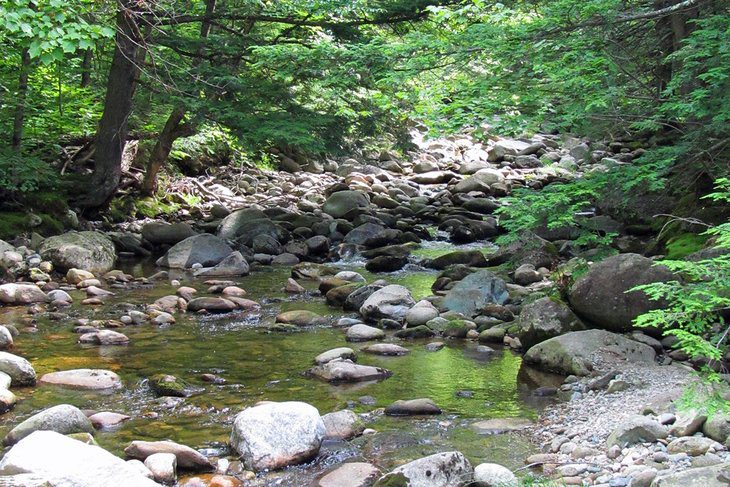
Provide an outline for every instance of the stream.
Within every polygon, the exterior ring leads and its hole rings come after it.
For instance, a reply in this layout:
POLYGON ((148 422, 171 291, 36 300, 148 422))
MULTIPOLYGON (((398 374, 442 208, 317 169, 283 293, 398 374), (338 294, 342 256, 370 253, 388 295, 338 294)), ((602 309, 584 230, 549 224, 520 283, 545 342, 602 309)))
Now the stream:
MULTIPOLYGON (((520 354, 495 346, 497 353, 485 354, 477 350, 477 341, 448 340, 441 351, 427 352, 424 345, 431 340, 411 340, 400 343, 412 352, 402 357, 385 357, 358 353, 358 362, 392 369, 393 376, 383 381, 336 386, 307 377, 302 373, 312 366, 314 357, 325 350, 348 345, 357 351, 363 344, 347 344, 343 330, 332 326, 307 328, 293 334, 268 331, 278 312, 304 308, 330 318, 333 325, 339 317, 357 315, 326 306, 315 281, 300 281, 311 293, 293 296, 281 290, 292 269, 288 267, 256 267, 250 275, 232 279, 263 307, 260 311, 214 315, 176 314, 176 324, 160 327, 149 324, 118 329, 130 338, 129 346, 90 346, 77 344, 78 336, 72 330, 78 318, 117 319, 131 307, 138 310, 160 297, 176 293, 168 281, 124 289, 110 289, 116 293, 101 306, 90 307, 79 304, 85 296, 82 291, 70 291, 76 303, 62 312, 69 318, 53 321, 46 314, 28 315, 26 308, 0 308, 0 323, 14 324, 21 330, 13 353, 26 357, 40 376, 51 371, 81 368, 109 369, 120 375, 126 387, 110 393, 76 391, 47 385, 13 390, 20 400, 14 410, 0 417, 0 435, 4 435, 16 424, 46 407, 67 402, 83 409, 120 412, 133 417, 116 429, 96 432, 98 444, 119 456, 132 440, 171 440, 194 447, 210 456, 232 457, 226 446, 235 414, 259 401, 304 401, 317 407, 322 414, 346 408, 365 414, 366 426, 379 432, 349 441, 326 442, 319 457, 310 464, 259 476, 259 485, 306 485, 326 468, 353 457, 365 458, 385 471, 422 455, 459 449, 475 464, 494 461, 513 469, 521 467, 523 459, 536 448, 520 434, 480 435, 469 425, 477 420, 493 418, 535 418, 547 399, 532 395, 533 390, 551 379, 522 365, 520 354), (374 412, 396 400, 430 397, 445 413, 431 418, 393 418, 374 412), (200 392, 185 399, 157 398, 146 385, 146 378, 157 373, 171 374, 200 387, 200 392), (200 375, 213 372, 227 381, 219 385, 202 382, 200 375), (38 326, 36 332, 25 329, 30 319, 38 326), (369 395, 375 402, 360 400, 369 395)), ((416 300, 428 296, 437 272, 411 264, 405 270, 390 274, 370 274, 359 261, 340 262, 334 266, 359 272, 370 282, 378 278, 409 287, 416 300)), ((152 261, 124 263, 120 268, 136 277, 149 276, 156 271, 152 261)), ((430 242, 414 254, 419 257, 432 257, 463 247, 430 242)), ((171 271, 169 276, 199 290, 198 296, 206 295, 204 280, 171 271)))

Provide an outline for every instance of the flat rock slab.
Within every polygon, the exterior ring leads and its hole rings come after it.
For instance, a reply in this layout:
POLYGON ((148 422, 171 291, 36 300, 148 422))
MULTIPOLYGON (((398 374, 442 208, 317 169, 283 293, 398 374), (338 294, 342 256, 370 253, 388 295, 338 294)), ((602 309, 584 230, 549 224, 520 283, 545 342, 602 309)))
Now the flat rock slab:
POLYGON ((170 441, 134 441, 123 450, 128 457, 144 461, 150 456, 155 454, 164 453, 174 454, 177 460, 177 465, 182 468, 200 471, 205 471, 212 470, 213 466, 209 460, 202 454, 190 447, 170 441))
POLYGON ((475 423, 471 426, 479 433, 484 434, 497 434, 522 430, 534 425, 531 420, 524 418, 496 418, 475 423))
POLYGON ((361 351, 371 354, 387 356, 399 356, 407 354, 410 352, 407 348, 394 344, 384 343, 377 343, 379 344, 374 344, 364 347, 361 351))
POLYGON ((392 372, 383 368, 356 364, 349 360, 334 360, 325 364, 309 369, 308 374, 331 383, 352 382, 379 380, 387 378, 391 376, 392 372))
POLYGON ((40 378, 40 382, 44 384, 50 384, 74 389, 93 390, 99 390, 119 388, 122 386, 121 378, 115 373, 111 371, 102 369, 75 369, 70 370, 48 373, 44 375, 40 378))
POLYGON ((420 399, 406 400, 398 400, 385 408, 385 414, 389 416, 404 416, 427 415, 437 415, 442 413, 442 411, 431 399, 425 398, 418 398, 420 399))
POLYGON ((324 352, 315 357, 314 362, 318 365, 322 365, 336 359, 347 359, 352 361, 356 361, 356 355, 353 349, 346 347, 341 347, 333 349, 324 352))
POLYGON ((376 467, 368 463, 359 462, 343 463, 334 470, 328 473, 318 480, 317 487, 369 487, 381 475, 381 471, 376 467))

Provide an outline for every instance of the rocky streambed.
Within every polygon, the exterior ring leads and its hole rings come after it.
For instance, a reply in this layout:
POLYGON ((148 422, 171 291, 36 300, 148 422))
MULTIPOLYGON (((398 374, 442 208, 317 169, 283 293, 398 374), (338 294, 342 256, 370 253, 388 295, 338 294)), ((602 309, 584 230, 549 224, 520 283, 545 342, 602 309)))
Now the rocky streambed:
POLYGON ((366 164, 352 159, 329 165, 334 174, 257 172, 235 182, 225 178, 208 190, 206 203, 177 222, 135 221, 109 228, 96 225, 50 238, 33 235, 0 244, 5 283, 0 288, 0 408, 0 430, 6 449, 0 464, 0 485, 60 485, 97 486, 174 484, 182 486, 276 485, 334 487, 408 485, 412 486, 513 485, 539 477, 571 485, 679 487, 694 478, 709 486, 726 484, 730 417, 683 409, 678 397, 691 381, 693 363, 667 338, 632 330, 632 319, 657 305, 630 288, 675 277, 648 257, 652 237, 595 210, 584 215, 587 225, 621 233, 611 248, 585 249, 570 240, 570 228, 517 234, 512 243, 498 248, 490 241, 503 231, 493 212, 515 187, 536 187, 629 161, 641 152, 622 144, 596 144, 541 135, 531 140, 496 140, 482 146, 467 138, 425 142, 404 162, 383 153, 366 164))

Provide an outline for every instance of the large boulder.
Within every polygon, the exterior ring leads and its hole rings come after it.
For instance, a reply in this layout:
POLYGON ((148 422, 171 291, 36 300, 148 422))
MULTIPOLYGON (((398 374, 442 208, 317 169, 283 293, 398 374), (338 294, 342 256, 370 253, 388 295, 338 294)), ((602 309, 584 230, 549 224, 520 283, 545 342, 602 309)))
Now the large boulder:
MULTIPOLYGON (((87 444, 52 431, 36 431, 23 439, 7 452, 0 463, 0 477, 12 479, 11 475, 32 474, 45 479, 48 485, 56 487, 116 487, 123 486, 146 487, 159 487, 159 484, 147 478, 135 467, 97 446, 87 444)), ((29 485, 21 483, 15 485, 29 485)))
POLYGON ((377 482, 376 486, 388 486, 393 485, 413 487, 459 487, 469 485, 472 481, 473 469, 470 463, 462 453, 455 451, 434 454, 408 463, 397 468, 377 482))
POLYGON ((10 283, 0 285, 0 303, 12 305, 22 305, 48 301, 49 297, 35 284, 21 283, 10 283))
POLYGON ((15 386, 34 385, 36 382, 36 373, 31 364, 25 358, 6 352, 0 352, 0 371, 10 376, 12 385, 15 386))
POLYGON ((710 417, 703 425, 702 430, 706 436, 724 444, 729 444, 730 440, 730 413, 726 412, 717 412, 710 417))
POLYGON ((200 234, 188 238, 178 243, 168 250, 167 254, 156 261, 156 265, 163 267, 185 269, 189 268, 194 264, 200 264, 204 267, 208 267, 215 266, 229 256, 233 251, 229 245, 220 238, 210 234, 200 234))
POLYGON ((110 238, 102 233, 89 231, 70 232, 45 239, 39 248, 39 252, 43 259, 51 261, 57 270, 64 271, 73 268, 85 270, 96 273, 105 273, 113 268, 116 258, 116 253, 114 244, 110 238))
POLYGON ((291 465, 306 462, 317 455, 325 435, 326 429, 317 409, 309 404, 291 401, 293 402, 270 402, 247 408, 235 417, 231 439, 231 446, 241 457, 247 467, 257 471, 282 468, 291 465))
POLYGON ((561 302, 548 297, 544 297, 524 306, 517 321, 520 342, 525 349, 529 348, 548 339, 573 331, 586 330, 585 324, 572 312, 568 306, 561 302))
POLYGON ((380 234, 385 230, 384 226, 371 222, 367 222, 351 230, 345 237, 344 242, 356 245, 365 245, 365 242, 372 238, 374 238, 380 234))
POLYGON ((626 292, 639 285, 676 280, 676 276, 666 266, 656 265, 652 260, 637 254, 620 254, 608 258, 592 266, 586 274, 577 279, 569 291, 569 300, 575 312, 581 317, 599 327, 612 331, 626 331, 631 329, 633 320, 638 316, 653 309, 662 307, 666 304, 661 301, 652 301, 641 291, 626 292))
POLYGON ((365 194, 359 191, 349 190, 334 192, 325 202, 322 207, 322 211, 328 214, 334 218, 346 218, 351 219, 364 209, 368 207, 370 202, 365 194))
POLYGON ((285 242, 288 238, 288 233, 280 226, 267 217, 264 213, 259 210, 253 209, 244 209, 233 212, 223 220, 218 228, 218 236, 223 239, 230 240, 235 240, 244 245, 252 247, 255 239, 260 236, 267 236, 281 243, 285 242))
POLYGON ((501 183, 505 180, 504 175, 498 170, 489 168, 485 168, 479 170, 471 176, 458 182, 453 189, 453 193, 468 193, 474 191, 488 193, 491 191, 490 187, 494 184, 501 183))
POLYGON ((172 224, 160 222, 152 222, 142 226, 141 233, 143 238, 154 245, 159 245, 163 244, 172 245, 197 234, 187 223, 181 222, 172 224))
POLYGON ((367 319, 372 320, 377 320, 385 318, 400 321, 404 319, 409 309, 415 305, 415 301, 407 288, 399 285, 388 285, 376 291, 367 298, 360 309, 360 314, 367 319))
POLYGON ((530 264, 537 268, 543 267, 550 268, 558 260, 558 249, 554 244, 529 231, 524 231, 519 235, 517 239, 487 257, 488 266, 496 266, 507 262, 511 262, 518 266, 526 264, 530 264))
POLYGON ((653 364, 656 353, 652 347, 617 334, 602 330, 585 330, 572 332, 546 340, 530 348, 523 357, 526 363, 533 364, 543 369, 561 374, 587 376, 592 369, 593 356, 597 353, 608 353, 615 358, 641 363, 653 364))
POLYGON ((13 445, 27 436, 36 431, 43 430, 54 431, 62 434, 81 433, 79 432, 94 433, 94 428, 90 420, 85 416, 81 410, 74 406, 66 404, 61 404, 44 410, 30 417, 13 428, 5 437, 3 441, 4 445, 13 445))
POLYGON ((449 310, 464 314, 466 316, 476 316, 486 305, 495 303, 500 305, 505 303, 509 297, 506 284, 503 280, 490 271, 482 270, 469 275, 455 285, 444 298, 443 303, 444 307, 449 310))
POLYGON ((508 139, 504 139, 495 143, 495 145, 490 148, 488 152, 488 162, 494 162, 502 160, 506 155, 515 156, 519 154, 530 146, 530 143, 518 140, 508 139))

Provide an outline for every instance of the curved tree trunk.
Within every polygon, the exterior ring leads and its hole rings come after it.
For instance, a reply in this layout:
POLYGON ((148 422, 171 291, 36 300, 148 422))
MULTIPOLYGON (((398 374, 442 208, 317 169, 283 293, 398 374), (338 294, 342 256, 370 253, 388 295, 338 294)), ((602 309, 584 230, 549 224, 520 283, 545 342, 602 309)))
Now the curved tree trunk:
POLYGON ((89 190, 79 203, 83 207, 96 207, 104 205, 113 195, 120 181, 122 170, 121 166, 123 149, 126 141, 128 128, 127 123, 132 107, 132 101, 139 69, 137 63, 137 54, 142 42, 140 31, 136 18, 136 13, 133 8, 138 3, 133 0, 120 0, 117 15, 117 29, 114 54, 108 77, 104 109, 96 136, 95 162, 94 173, 89 186, 89 190))

